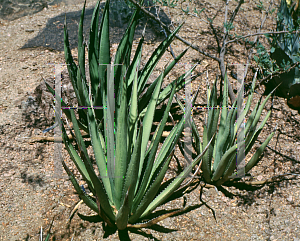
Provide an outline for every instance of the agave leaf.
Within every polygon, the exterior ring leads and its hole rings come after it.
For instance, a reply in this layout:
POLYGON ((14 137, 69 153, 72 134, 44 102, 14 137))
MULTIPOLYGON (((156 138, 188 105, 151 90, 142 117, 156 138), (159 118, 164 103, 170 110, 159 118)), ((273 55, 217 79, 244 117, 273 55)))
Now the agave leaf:
MULTIPOLYGON (((99 45, 99 75, 101 82, 101 86, 106 87, 105 78, 105 72, 107 68, 107 65, 111 64, 110 53, 109 26, 109 6, 110 0, 107 0, 104 8, 101 22, 100 26, 99 37, 99 42, 95 43, 99 45)), ((98 79, 97 81, 98 82, 91 84, 95 86, 99 84, 99 83, 98 79)), ((104 94, 105 93, 105 89, 103 88, 102 93, 104 94)))
POLYGON ((169 163, 172 157, 172 155, 170 155, 165 161, 161 163, 159 169, 158 167, 153 177, 150 181, 152 184, 151 186, 145 193, 142 197, 143 197, 137 208, 129 219, 129 222, 132 223, 136 222, 140 217, 141 215, 151 202, 155 196, 160 186, 166 172, 168 168, 169 163))
MULTIPOLYGON (((112 186, 111 182, 114 181, 109 178, 107 178, 108 176, 106 165, 106 159, 104 153, 103 148, 101 144, 100 137, 102 135, 100 131, 98 131, 93 107, 91 104, 87 94, 87 90, 85 89, 83 92, 85 96, 85 101, 88 105, 88 110, 87 114, 88 120, 89 133, 91 137, 91 140, 94 153, 97 166, 98 166, 100 177, 101 178, 106 191, 109 198, 109 200, 113 200, 113 193, 112 186)), ((100 201, 102 200, 98 197, 100 201)), ((83 88, 86 88, 84 85, 83 88)))
POLYGON ((128 195, 129 191, 129 189, 126 193, 124 200, 124 201, 116 216, 116 223, 118 230, 124 230, 127 226, 130 211, 129 200, 128 195))
MULTIPOLYGON (((91 100, 92 104, 97 106, 99 105, 103 107, 101 111, 96 111, 96 118, 103 118, 104 123, 104 127, 111 126, 110 114, 112 110, 108 108, 108 103, 111 98, 107 92, 110 86, 114 84, 110 83, 113 81, 111 68, 110 53, 109 28, 109 5, 110 1, 108 0, 105 4, 99 29, 98 28, 99 10, 95 12, 97 12, 96 18, 93 20, 98 22, 91 25, 96 27, 92 30, 97 32, 93 37, 95 40, 94 46, 97 48, 93 49, 89 49, 89 51, 96 51, 100 52, 94 57, 98 59, 94 64, 98 63, 94 67, 96 72, 98 73, 94 76, 99 78, 95 79, 91 77, 91 86, 92 94, 95 100, 91 100)), ((111 134, 111 128, 103 128, 105 136, 107 141, 112 141, 110 140, 111 134)), ((89 54, 93 56, 93 53, 89 54)), ((91 60, 95 62, 95 59, 91 60)), ((111 150, 109 150, 109 151, 111 155, 111 150)))
POLYGON ((198 164, 202 157, 208 149, 209 145, 211 144, 213 137, 214 139, 214 134, 213 136, 204 149, 202 153, 197 156, 190 165, 185 168, 182 173, 178 177, 174 179, 172 183, 167 186, 163 191, 159 193, 151 203, 147 207, 143 213, 140 218, 143 218, 150 214, 154 209, 166 201, 169 197, 171 195, 179 188, 181 184, 185 179, 191 172, 194 167, 198 164))
MULTIPOLYGON (((190 48, 187 48, 179 55, 165 68, 164 72, 159 75, 153 83, 151 83, 151 84, 144 95, 143 95, 139 101, 139 112, 141 112, 146 106, 150 99, 153 92, 155 88, 157 83, 161 77, 162 74, 163 76, 163 78, 168 75, 168 74, 178 62, 184 55, 187 51, 190 48)), ((168 94, 167 91, 166 91, 160 94, 160 98, 158 99, 166 97, 171 92, 172 86, 170 86, 170 90, 168 94)), ((177 81, 176 79, 175 81, 177 81)))
MULTIPOLYGON (((230 132, 234 133, 233 132, 233 124, 234 120, 233 115, 235 111, 234 107, 232 107, 227 116, 225 125, 225 129, 222 135, 218 133, 218 138, 219 136, 220 135, 220 140, 219 145, 215 148, 217 148, 215 156, 213 168, 213 172, 215 172, 220 162, 221 158, 226 151, 227 151, 229 144, 230 136, 230 132)), ((225 112, 229 111, 226 109, 224 109, 225 112)))
POLYGON ((173 33, 168 36, 167 39, 162 42, 155 50, 148 61, 147 62, 140 76, 139 75, 138 86, 138 91, 139 95, 142 93, 149 77, 160 59, 163 55, 173 40, 175 36, 182 26, 184 24, 180 24, 173 32, 173 33))
POLYGON ((122 202, 124 202, 127 191, 128 189, 128 201, 130 209, 132 209, 132 205, 134 197, 134 193, 137 185, 138 185, 138 174, 140 159, 141 150, 141 146, 143 127, 141 126, 139 130, 138 138, 137 138, 132 155, 127 170, 126 174, 125 179, 122 197, 122 202))
MULTIPOLYGON (((227 166, 224 171, 221 179, 224 184, 225 180, 228 180, 229 176, 230 176, 230 178, 233 173, 236 167, 237 161, 237 160, 241 160, 241 158, 243 158, 244 153, 242 152, 238 152, 237 155, 238 156, 234 155, 229 159, 227 166)), ((240 145, 243 145, 243 142, 241 142, 240 145)))
MULTIPOLYGON (((97 70, 99 75, 99 79, 94 79, 95 83, 91 81, 92 89, 93 91, 93 86, 96 91, 94 99, 102 98, 103 113, 104 125, 105 127, 109 124, 107 123, 108 119, 108 112, 111 110, 108 110, 108 98, 112 98, 108 95, 107 90, 108 86, 114 85, 110 82, 113 82, 113 72, 110 67, 111 67, 110 52, 109 27, 109 6, 110 0, 107 0, 103 12, 99 32, 98 41, 100 41, 95 43, 99 46, 99 55, 98 53, 99 58, 97 63, 99 63, 97 70), (99 86, 100 81, 100 88, 96 88, 99 86)), ((109 134, 106 128, 104 128, 106 138, 109 134)), ((98 22, 98 16, 97 19, 98 22)))
POLYGON ((139 170, 139 178, 140 180, 143 165, 147 146, 150 135, 151 130, 153 121, 155 109, 156 109, 157 101, 161 87, 163 79, 163 75, 162 74, 160 80, 158 83, 154 91, 148 106, 145 116, 143 120, 143 133, 141 149, 141 156, 139 170))
MULTIPOLYGON (((156 159, 157 160, 159 160, 154 163, 154 165, 152 169, 151 176, 153 177, 156 170, 160 168, 162 164, 166 159, 166 158, 159 157, 163 154, 167 157, 169 156, 172 151, 179 137, 179 133, 181 133, 183 129, 184 125, 184 118, 182 118, 182 120, 178 123, 174 127, 169 135, 164 142, 160 152, 156 159)), ((133 207, 132 205, 133 214, 139 204, 141 200, 144 197, 146 190, 137 189, 139 190, 134 200, 133 207)), ((153 182, 150 182, 149 186, 153 186, 153 182)))
MULTIPOLYGON (((240 128, 242 123, 244 122, 245 118, 245 109, 241 111, 240 115, 239 115, 235 124, 235 128, 234 135, 235 137, 240 128)), ((239 90, 237 101, 238 103, 242 102, 242 93, 244 92, 240 91, 239 90)), ((242 83, 242 88, 244 84, 244 80, 242 83)))
MULTIPOLYGON (((184 122, 180 121, 172 130, 168 137, 164 142, 162 147, 157 157, 152 169, 151 173, 151 177, 152 177, 159 166, 170 154, 170 153, 174 152, 174 149, 177 142, 179 138, 184 126, 184 122)), ((148 182, 147 188, 148 187, 151 185, 149 181, 148 182)))
MULTIPOLYGON (((94 190, 94 186, 88 173, 84 163, 74 148, 66 133, 66 131, 63 125, 62 126, 62 138, 66 148, 71 158, 82 176, 87 183, 91 191, 94 190)), ((71 110, 71 112, 73 111, 75 110, 71 110)))
POLYGON ((259 120, 264 107, 266 103, 270 97, 273 93, 274 89, 265 99, 262 104, 259 108, 256 114, 252 124, 251 127, 254 128, 255 128, 259 120))
POLYGON ((163 160, 167 155, 166 153, 170 152, 174 147, 181 134, 184 127, 184 120, 183 118, 180 122, 175 125, 168 136, 164 141, 159 153, 158 154, 156 160, 154 164, 153 169, 154 170, 156 169, 160 161, 158 160, 163 160))
MULTIPOLYGON (((162 119, 161 122, 157 128, 158 130, 156 134, 152 139, 153 145, 150 145, 151 147, 149 154, 147 154, 145 158, 147 161, 146 167, 144 173, 141 184, 139 188, 139 191, 136 198, 138 204, 139 203, 149 183, 150 178, 150 174, 154 172, 157 168, 153 168, 155 157, 161 137, 167 121, 169 112, 171 107, 173 97, 175 93, 176 85, 174 85, 167 105, 162 119)), ((156 167, 160 165, 160 163, 167 157, 166 155, 161 158, 159 158, 159 156, 155 162, 156 167)), ((170 150, 174 150, 172 149, 174 148, 166 147, 167 150, 169 150, 167 155, 169 155, 170 150)))
POLYGON ((115 170, 114 184, 115 192, 115 204, 117 209, 119 209, 121 204, 121 198, 124 181, 124 177, 126 173, 127 163, 128 158, 127 155, 127 134, 128 129, 127 124, 128 107, 126 94, 127 92, 127 83, 124 77, 123 82, 123 87, 120 91, 121 101, 120 108, 118 113, 116 127, 117 125, 116 136, 116 147, 115 170))
POLYGON ((192 134, 195 139, 195 147, 196 153, 200 153, 202 152, 202 148, 201 143, 199 132, 198 133, 197 127, 193 118, 192 116, 192 134))
MULTIPOLYGON (((78 102, 82 103, 81 104, 81 106, 87 106, 87 103, 85 103, 85 98, 83 94, 83 91, 87 88, 83 88, 83 86, 81 85, 85 84, 85 80, 83 78, 82 80, 81 72, 81 68, 79 67, 77 71, 77 81, 78 93, 79 95, 78 102)), ((86 114, 86 110, 84 110, 85 112, 86 114)))
MULTIPOLYGON (((241 173, 246 173, 250 171, 258 162, 261 158, 261 155, 272 138, 274 136, 275 132, 272 132, 264 142, 257 150, 255 154, 254 154, 250 160, 246 165, 244 170, 241 169, 237 171, 237 176, 239 176, 243 174, 241 173)), ((227 175, 227 177, 221 180, 220 180, 219 184, 217 181, 216 185, 220 185, 230 179, 229 178, 227 175)))
MULTIPOLYGON (((166 144, 165 146, 165 143, 169 143, 171 141, 172 143, 173 133, 177 134, 182 133, 176 130, 178 129, 173 128, 171 132, 167 138, 166 139, 157 158, 157 159, 161 159, 160 158, 165 149, 167 149, 170 147, 166 144)), ((200 84, 192 100, 192 106, 194 105, 198 94, 200 89, 200 84)), ((185 109, 183 105, 179 99, 175 96, 176 100, 179 105, 179 106, 184 113, 185 111, 185 109)), ((194 133, 198 133, 197 128, 193 120, 192 123, 192 129, 194 133)), ((199 143, 198 141, 198 146, 199 144, 198 149, 200 145, 200 151, 201 149, 199 134, 197 135, 196 140, 198 136, 199 143)), ((156 138, 156 134, 158 130, 159 129, 157 129, 153 137, 154 138, 156 138)), ((191 72, 195 66, 196 68, 196 65, 190 70, 191 72)), ((155 166, 157 163, 158 162, 155 162, 155 166)), ((177 86, 176 89, 177 91, 177 86)), ((186 77, 186 74, 185 75, 186 77)), ((171 95, 172 97, 172 94, 171 95)), ((151 145, 150 146, 151 148, 151 145)))
MULTIPOLYGON (((216 111, 216 108, 217 104, 216 87, 216 80, 211 91, 208 84, 207 96, 208 100, 207 104, 208 112, 208 113, 206 125, 204 125, 203 140, 203 149, 205 145, 206 146, 212 135, 216 130, 217 124, 218 124, 219 114, 220 109, 218 107, 216 111)), ((202 170, 204 179, 208 182, 210 182, 211 174, 211 168, 212 156, 214 147, 214 139, 211 147, 210 145, 208 152, 207 151, 203 157, 203 159, 202 170)))
POLYGON ((228 116, 229 118, 227 118, 228 108, 228 83, 227 74, 225 75, 224 84, 223 97, 221 114, 221 118, 220 122, 219 127, 215 149, 214 162, 213 167, 213 171, 215 171, 217 166, 218 166, 220 160, 223 153, 223 149, 224 145, 225 144, 229 134, 229 130, 230 126, 229 125, 230 115, 228 116))
POLYGON ((133 59, 132 63, 129 67, 126 76, 127 74, 126 79, 129 81, 127 82, 128 90, 127 97, 129 101, 129 104, 131 104, 131 99, 132 93, 130 90, 132 89, 133 81, 136 79, 134 78, 138 78, 138 70, 140 65, 142 53, 142 48, 144 40, 144 36, 142 36, 142 37, 140 40, 133 59))
POLYGON ((257 150, 255 154, 254 154, 250 160, 246 165, 245 168, 245 172, 247 172, 251 170, 257 163, 257 161, 260 156, 263 152, 270 141, 273 137, 275 133, 276 132, 272 132, 264 142, 257 150))
MULTIPOLYGON (((102 183, 97 176, 94 170, 91 162, 87 153, 83 139, 80 132, 74 112, 71 112, 71 118, 74 127, 76 138, 76 139, 78 143, 79 152, 83 152, 84 153, 80 156, 82 157, 87 171, 94 185, 94 189, 96 194, 96 196, 100 202, 102 207, 107 215, 111 220, 114 220, 114 216, 109 203, 109 198, 106 193, 102 183)), ((89 113, 91 111, 90 107, 89 109, 89 113)))
POLYGON ((246 124, 245 131, 245 135, 249 135, 248 134, 250 130, 251 129, 249 128, 254 129, 252 126, 252 124, 256 115, 258 108, 262 99, 262 96, 257 103, 251 114, 248 119, 246 124))
MULTIPOLYGON (((79 24, 78 33, 78 59, 77 78, 77 86, 79 94, 77 95, 81 98, 78 99, 78 103, 80 106, 84 106, 87 104, 83 102, 83 96, 81 95, 82 91, 82 87, 81 78, 83 79, 86 86, 87 86, 85 70, 85 45, 83 41, 83 25, 86 2, 85 0, 84 5, 84 7, 83 7, 79 24)), ((79 109, 78 112, 79 115, 81 120, 87 120, 86 112, 88 112, 84 109, 79 109)))
MULTIPOLYGON (((203 157, 203 162, 201 168, 203 172, 203 176, 206 182, 209 183, 211 178, 211 160, 209 160, 208 155, 208 153, 205 153, 203 157)), ((203 127, 204 128, 203 133, 203 141, 202 148, 203 150, 204 146, 207 146, 208 142, 207 135, 207 128, 205 124, 203 127)))
MULTIPOLYGON (((160 92, 158 99, 157 105, 158 105, 168 98, 175 83, 175 82, 177 83, 176 92, 182 89, 185 85, 186 77, 187 73, 189 73, 195 69, 197 65, 194 65, 191 69, 172 82, 160 92)), ((147 107, 143 108, 145 109, 139 108, 140 117, 143 117, 145 114, 147 110, 147 107)), ((191 81, 195 79, 196 77, 197 76, 192 76, 191 81)), ((144 104, 139 102, 139 107, 141 103, 142 104, 144 104)))
POLYGON ((76 85, 77 67, 73 59, 70 48, 69 44, 67 26, 66 18, 65 16, 64 31, 64 48, 65 58, 67 65, 68 70, 71 81, 76 95, 76 97, 78 93, 76 93, 77 85, 76 85))
POLYGON ((218 146, 219 140, 222 136, 225 131, 226 120, 227 116, 228 104, 228 84, 227 73, 225 74, 224 83, 223 98, 222 105, 221 118, 220 123, 217 140, 216 145, 217 146, 218 146))
POLYGON ((84 202, 87 206, 97 213, 99 214, 99 211, 97 205, 88 195, 83 192, 76 179, 74 175, 69 169, 65 163, 66 162, 62 161, 63 166, 71 181, 76 191, 80 197, 84 202))
MULTIPOLYGON (((211 95, 210 107, 208 111, 208 127, 207 132, 208 136, 207 139, 209 140, 211 139, 212 133, 215 133, 217 129, 218 122, 219 120, 220 108, 217 104, 217 99, 216 80, 211 95)), ((215 139, 212 140, 212 144, 209 148, 208 152, 208 157, 211 164, 211 162, 213 155, 215 139)))
POLYGON ((263 128, 269 117, 271 113, 271 112, 270 110, 266 116, 258 129, 256 130, 255 131, 252 135, 250 133, 248 136, 246 139, 246 140, 245 144, 246 148, 245 154, 247 154, 251 149, 257 139, 263 128))
MULTIPOLYGON (((115 79, 116 81, 115 86, 115 90, 117 94, 118 92, 119 86, 119 82, 117 81, 121 80, 122 76, 122 65, 126 65, 126 68, 129 64, 130 60, 130 55, 135 29, 138 22, 138 14, 139 10, 137 9, 132 16, 129 24, 124 35, 123 36, 118 46, 117 52, 116 53, 114 62, 115 68, 115 79)), ((144 41, 140 41, 141 44, 144 41)))
MULTIPOLYGON (((226 169, 227 166, 229 161, 233 156, 236 152, 236 145, 233 146, 227 150, 227 151, 222 157, 217 167, 215 172, 213 174, 211 181, 216 181, 220 179, 220 178, 223 174, 226 169)), ((240 144, 242 143, 238 143, 238 145, 240 144)))
POLYGON ((85 72, 85 47, 83 41, 83 25, 85 9, 86 4, 86 0, 85 0, 83 9, 82 10, 81 16, 79 24, 78 33, 78 63, 79 67, 81 70, 81 72, 83 79, 86 79, 85 72))
POLYGON ((226 147, 224 151, 231 147, 232 146, 233 146, 236 140, 236 136, 234 135, 235 129, 235 122, 237 118, 237 109, 236 105, 237 99, 234 103, 233 107, 232 108, 232 113, 233 111, 232 117, 230 121, 230 134, 228 138, 228 142, 227 140, 228 145, 226 147))
MULTIPOLYGON (((91 84, 91 91, 93 96, 96 96, 96 91, 99 84, 99 54, 99 44, 98 27, 98 23, 100 8, 100 1, 98 1, 95 8, 93 12, 91 23, 89 42, 89 49, 88 53, 89 63, 90 78, 91 84)), ((109 6, 106 5, 109 4, 109 0, 108 2, 107 0, 105 8, 109 6)))
POLYGON ((116 174, 114 173, 115 167, 115 147, 114 142, 115 144, 114 125, 115 121, 114 120, 115 102, 114 97, 114 93, 111 93, 114 87, 114 80, 113 76, 111 72, 109 72, 108 81, 107 109, 103 109, 104 117, 105 118, 106 116, 106 121, 104 118, 104 126, 107 128, 104 128, 105 138, 106 138, 104 142, 102 143, 107 143, 107 147, 102 145, 103 149, 108 151, 106 153, 107 163, 107 167, 108 175, 112 183, 113 181, 112 177, 116 174))
POLYGON ((136 140, 138 119, 138 105, 137 86, 137 70, 136 68, 135 76, 133 76, 134 79, 131 94, 131 98, 127 96, 127 98, 129 98, 131 99, 130 104, 128 120, 128 145, 129 151, 130 153, 132 149, 134 144, 134 140, 136 140))
MULTIPOLYGON (((65 114, 70 121, 71 119, 71 114, 70 109, 62 108, 64 109, 62 109, 65 114)), ((88 133, 88 129, 86 125, 85 125, 79 121, 78 122, 80 129, 81 129, 88 133)), ((49 84, 45 81, 44 81, 46 85, 47 88, 52 95, 55 96, 55 92, 49 84)), ((61 101, 61 106, 64 107, 68 107, 68 106, 62 99, 61 101)))
MULTIPOLYGON (((197 129, 197 127, 194 121, 193 116, 192 119, 192 123, 191 121, 192 127, 192 134, 195 139, 195 147, 196 153, 201 153, 201 142, 199 133, 197 129)), ((201 84, 198 88, 192 99, 192 106, 194 106, 200 89, 201 84)), ((175 98, 179 106, 184 113, 185 110, 184 105, 182 103, 177 97, 175 94, 175 98)))
POLYGON ((247 115, 250 109, 251 103, 253 98, 253 94, 255 89, 256 79, 257 81, 256 75, 257 77, 257 72, 256 72, 252 81, 252 84, 249 96, 248 97, 247 102, 245 108, 245 115, 247 115))
POLYGON ((112 212, 111 207, 109 203, 109 200, 113 200, 112 196, 113 196, 112 192, 111 183, 109 179, 107 177, 106 162, 99 138, 99 134, 98 134, 94 116, 91 109, 89 107, 88 112, 88 119, 91 139, 96 161, 102 181, 101 183, 97 176, 95 177, 93 181, 95 184, 95 186, 97 197, 110 220, 114 220, 114 216, 112 212), (102 184, 103 182, 103 186, 102 188, 102 184))

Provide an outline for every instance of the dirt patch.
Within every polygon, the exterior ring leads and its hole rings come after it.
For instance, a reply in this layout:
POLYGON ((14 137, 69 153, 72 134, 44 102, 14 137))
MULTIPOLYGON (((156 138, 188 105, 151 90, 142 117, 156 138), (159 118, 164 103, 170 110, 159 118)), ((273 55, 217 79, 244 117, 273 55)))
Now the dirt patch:
MULTIPOLYGON (((0 188, 1 197, 0 202, 1 209, 0 218, 0 240, 37 240, 41 225, 46 231, 54 218, 53 237, 57 240, 93 240, 118 240, 117 234, 100 223, 83 221, 76 214, 69 225, 67 222, 71 211, 79 200, 65 174, 59 179, 55 177, 54 143, 50 142, 29 144, 27 140, 34 136, 52 136, 53 130, 43 135, 42 131, 53 124, 53 109, 51 105, 51 96, 44 91, 42 76, 50 81, 54 77, 53 64, 64 63, 64 53, 58 49, 44 46, 30 49, 22 47, 48 28, 48 21, 66 12, 76 12, 82 10, 83 2, 67 5, 63 3, 56 5, 30 16, 26 16, 13 21, 1 20, 0 27, 0 136, 0 171, 1 175, 0 188)), ((263 117, 272 106, 272 114, 259 141, 263 141, 276 125, 278 130, 267 148, 261 161, 251 172, 252 177, 246 177, 245 180, 261 181, 277 175, 277 179, 256 189, 250 186, 234 187, 225 187, 222 191, 211 188, 204 188, 202 198, 208 206, 204 205, 199 199, 200 186, 185 196, 187 205, 191 205, 190 212, 164 220, 152 229, 133 231, 129 234, 132 240, 295 240, 299 239, 300 187, 299 177, 300 167, 300 117, 297 111, 290 110, 283 98, 274 97, 273 102, 269 101, 264 111, 263 117), (211 211, 215 211, 217 223, 211 211)), ((179 34, 209 53, 214 54, 217 46, 210 33, 206 23, 184 15, 181 10, 163 9, 174 25, 186 18, 186 22, 179 34)), ((194 51, 190 50, 171 75, 166 78, 167 83, 185 71, 186 67, 196 62, 200 63, 196 71, 204 74, 193 83, 193 92, 201 84, 201 89, 197 102, 199 106, 206 103, 206 71, 208 71, 208 80, 211 84, 219 73, 218 64, 194 51)), ((236 31, 241 33, 246 31, 244 26, 248 26, 247 31, 254 31, 259 23, 260 13, 253 1, 243 4, 243 10, 236 20, 236 31)), ((216 24, 222 26, 224 3, 218 0, 195 3, 198 9, 205 7, 210 17, 216 16, 216 24)), ((242 44, 235 44, 229 48, 226 63, 245 62, 247 53, 242 44)), ((143 63, 149 58, 154 49, 159 43, 155 38, 145 44, 143 54, 143 63)), ((194 109, 194 117, 197 125, 201 131, 205 109, 194 109)), ((162 71, 164 66, 172 57, 168 51, 153 74, 152 80, 162 71)), ((182 198, 164 205, 159 209, 173 209, 182 207, 184 202, 182 198)), ((172 45, 173 51, 178 54, 187 47, 176 40, 172 45)), ((94 214, 82 204, 78 212, 85 215, 94 214)), ((263 86, 254 97, 252 110, 264 90, 263 86)), ((270 17, 265 30, 271 30, 275 24, 274 19, 270 17)), ((62 155, 70 167, 72 162, 64 149, 62 155)), ((87 8, 95 6, 96 1, 88 1, 87 8)), ((182 163, 182 158, 178 150, 174 153, 182 163)), ((68 85, 67 77, 63 76, 63 84, 68 85)), ((178 97, 183 100, 185 94, 181 91, 178 97)), ((175 159, 170 167, 177 168, 175 159)), ((116 50, 117 45, 112 43, 112 51, 116 50)), ((72 52, 77 59, 76 48, 72 52)), ((230 78, 233 84, 235 80, 230 78)))

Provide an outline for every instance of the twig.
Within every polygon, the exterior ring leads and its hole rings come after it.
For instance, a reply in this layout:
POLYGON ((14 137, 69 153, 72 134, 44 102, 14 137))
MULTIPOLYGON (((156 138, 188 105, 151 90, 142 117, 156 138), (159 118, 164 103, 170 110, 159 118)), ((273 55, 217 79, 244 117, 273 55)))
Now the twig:
POLYGON ((234 182, 232 183, 239 183, 249 185, 263 185, 269 183, 271 183, 277 181, 273 179, 283 176, 293 175, 296 176, 300 176, 300 174, 296 173, 286 173, 284 174, 280 174, 269 178, 263 181, 251 181, 237 182, 232 181, 234 182))
POLYGON ((281 69, 277 72, 276 73, 272 73, 260 80, 258 84, 255 86, 255 90, 268 79, 271 77, 272 78, 288 72, 294 68, 298 65, 300 64, 300 62, 296 62, 296 63, 286 70, 282 69, 281 69))
MULTIPOLYGON (((152 19, 161 25, 168 33, 172 33, 172 31, 162 22, 154 15, 148 11, 138 3, 134 0, 128 0, 131 2, 139 9, 145 14, 152 19)), ((217 61, 219 61, 219 58, 212 55, 202 50, 196 46, 189 42, 184 39, 178 35, 176 33, 175 38, 176 38, 188 46, 189 46, 193 49, 206 56, 217 61)))
MULTIPOLYGON (((220 57, 218 63, 219 61, 219 68, 220 66, 222 80, 220 84, 220 92, 222 97, 222 81, 224 81, 226 72, 225 61, 225 56, 227 44, 227 40, 229 35, 229 32, 225 25, 230 26, 233 22, 241 6, 244 2, 244 0, 240 0, 231 17, 228 23, 227 24, 228 6, 229 0, 226 0, 225 10, 224 23, 224 27, 223 44, 219 54, 220 57)), ((235 99, 235 96, 230 82, 228 82, 228 89, 231 102, 234 103, 235 99)))
MULTIPOLYGON (((252 58, 253 50, 254 52, 253 48, 256 44, 258 42, 259 38, 260 35, 257 35, 252 46, 251 51, 250 49, 249 54, 247 60, 247 64, 245 68, 244 75, 245 78, 247 76, 249 64, 252 58)), ((265 16, 262 21, 260 26, 258 32, 260 32, 264 24, 269 13, 271 9, 272 3, 273 5, 273 0, 271 0, 268 10, 266 12, 265 16)))
POLYGON ((278 31, 262 32, 258 32, 251 34, 246 35, 236 38, 232 40, 230 40, 226 42, 227 44, 230 43, 238 41, 240 39, 241 39, 253 36, 258 36, 268 34, 278 34, 291 33, 291 34, 295 33, 299 33, 298 29, 297 31, 289 32, 291 31, 278 31))

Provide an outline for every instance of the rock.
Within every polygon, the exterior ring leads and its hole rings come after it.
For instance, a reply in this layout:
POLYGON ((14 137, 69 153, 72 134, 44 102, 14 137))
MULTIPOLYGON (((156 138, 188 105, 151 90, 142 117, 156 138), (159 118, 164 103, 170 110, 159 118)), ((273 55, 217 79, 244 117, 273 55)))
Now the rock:
POLYGON ((0 0, 0 18, 7 20, 14 20, 20 18, 24 16, 33 14, 43 10, 43 9, 48 7, 48 5, 51 5, 61 1, 57 0, 8 0, 0 0))
MULTIPOLYGON (((19 107, 22 111, 22 117, 23 117, 27 127, 31 127, 38 128, 43 130, 53 125, 55 121, 54 102, 54 98, 47 88, 43 80, 27 98, 27 100, 22 102, 22 103, 19 107)), ((71 106, 77 106, 77 102, 73 88, 67 70, 63 70, 61 75, 62 87, 62 96, 63 100, 71 106)), ((53 89, 55 84, 55 79, 52 77, 46 79, 46 81, 53 89)))

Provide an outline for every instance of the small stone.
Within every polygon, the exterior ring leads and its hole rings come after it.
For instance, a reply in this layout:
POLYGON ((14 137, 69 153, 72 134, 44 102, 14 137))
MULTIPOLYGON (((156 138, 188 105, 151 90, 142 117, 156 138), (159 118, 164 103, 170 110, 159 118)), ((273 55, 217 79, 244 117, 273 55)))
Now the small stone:
POLYGON ((290 195, 287 199, 287 201, 292 202, 293 201, 293 197, 290 195))
POLYGON ((65 206, 61 205, 60 205, 58 209, 59 212, 61 212, 65 210, 65 206))

